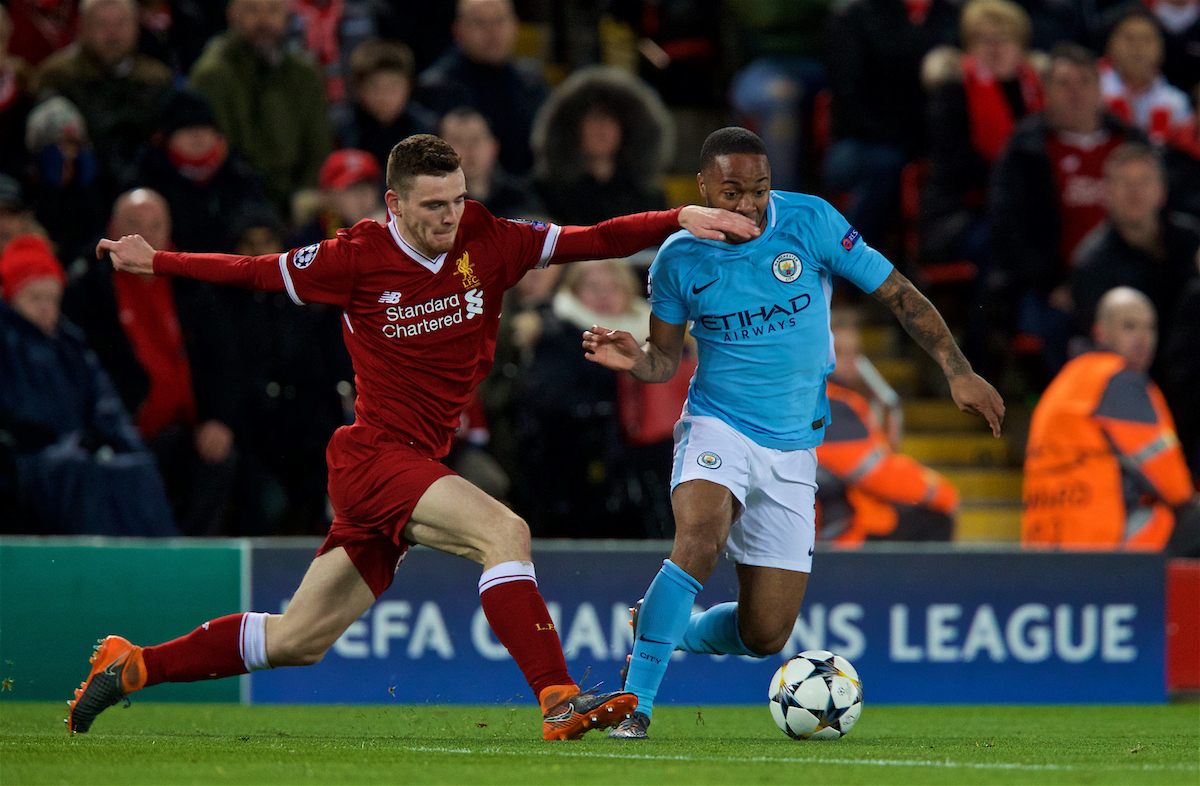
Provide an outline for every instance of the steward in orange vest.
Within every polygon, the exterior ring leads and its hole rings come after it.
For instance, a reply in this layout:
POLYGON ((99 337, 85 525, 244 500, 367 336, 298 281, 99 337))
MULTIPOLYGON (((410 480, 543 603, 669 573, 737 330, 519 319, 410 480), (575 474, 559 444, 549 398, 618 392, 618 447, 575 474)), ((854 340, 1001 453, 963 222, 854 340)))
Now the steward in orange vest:
MULTIPOLYGON (((868 540, 941 541, 952 539, 954 514, 960 501, 958 490, 944 477, 907 456, 893 452, 891 440, 880 425, 867 398, 849 387, 872 389, 872 383, 863 375, 857 314, 853 309, 835 308, 831 314, 831 327, 834 337, 837 365, 826 386, 832 416, 823 443, 815 449, 818 461, 817 524, 819 538, 853 548, 868 540)), ((893 391, 880 381, 876 395, 887 403, 899 403, 893 391)))
POLYGON ((1182 551, 1194 550, 1196 518, 1195 489, 1176 435, 1173 419, 1156 384, 1145 375, 1157 342, 1153 308, 1143 294, 1124 286, 1110 291, 1101 301, 1094 330, 1098 345, 1112 351, 1089 352, 1069 362, 1049 385, 1034 411, 1026 451, 1023 497, 1022 543, 1029 547, 1162 551, 1172 539, 1178 512, 1183 512, 1192 545, 1182 551))
POLYGON ((953 516, 961 499, 958 491, 946 478, 905 455, 894 453, 866 398, 852 390, 827 381, 827 390, 832 416, 823 444, 816 448, 818 463, 818 525, 820 538, 855 547, 867 540, 950 540, 953 530, 953 516))

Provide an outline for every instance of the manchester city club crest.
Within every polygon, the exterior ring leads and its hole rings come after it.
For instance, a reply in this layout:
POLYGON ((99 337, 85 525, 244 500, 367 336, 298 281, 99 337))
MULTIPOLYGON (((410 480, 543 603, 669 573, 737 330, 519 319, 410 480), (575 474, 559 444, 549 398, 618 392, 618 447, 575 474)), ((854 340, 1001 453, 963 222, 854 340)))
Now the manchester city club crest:
POLYGON ((319 248, 319 244, 312 244, 297 251, 293 260, 293 266, 297 269, 303 269, 309 266, 315 258, 319 248))
POLYGON ((722 463, 722 459, 716 454, 712 452, 706 451, 697 456, 697 463, 701 466, 710 469, 716 469, 720 467, 722 463))
POLYGON ((785 252, 778 255, 774 260, 772 264, 772 270, 775 277, 780 281, 784 283, 790 283, 796 280, 800 275, 802 271, 802 262, 798 256, 790 252, 785 252))

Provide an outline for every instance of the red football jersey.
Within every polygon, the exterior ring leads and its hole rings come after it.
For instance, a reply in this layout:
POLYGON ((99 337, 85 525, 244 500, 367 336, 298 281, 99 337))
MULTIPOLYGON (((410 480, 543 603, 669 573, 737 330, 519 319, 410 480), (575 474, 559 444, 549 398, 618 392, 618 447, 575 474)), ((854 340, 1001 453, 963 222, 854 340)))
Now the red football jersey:
POLYGON ((343 308, 343 336, 355 369, 358 395, 355 407, 356 422, 380 428, 413 444, 420 451, 439 458, 447 453, 461 412, 475 386, 487 375, 493 359, 503 292, 532 268, 548 264, 561 228, 552 224, 520 222, 496 218, 476 202, 467 202, 452 251, 431 260, 401 239, 394 222, 384 225, 365 219, 335 238, 282 255, 279 262, 287 293, 297 303, 321 302, 343 308))
POLYGON ((495 218, 479 202, 467 201, 452 251, 431 260, 403 240, 393 221, 385 225, 367 219, 329 240, 274 256, 244 257, 220 254, 156 252, 154 272, 270 291, 285 290, 296 303, 327 303, 343 308, 343 336, 354 366, 357 386, 356 424, 377 428, 407 442, 424 455, 438 459, 448 452, 462 409, 475 386, 487 375, 493 359, 503 293, 531 269, 556 262, 624 256, 662 241, 679 227, 679 209, 620 217, 586 228, 495 218))

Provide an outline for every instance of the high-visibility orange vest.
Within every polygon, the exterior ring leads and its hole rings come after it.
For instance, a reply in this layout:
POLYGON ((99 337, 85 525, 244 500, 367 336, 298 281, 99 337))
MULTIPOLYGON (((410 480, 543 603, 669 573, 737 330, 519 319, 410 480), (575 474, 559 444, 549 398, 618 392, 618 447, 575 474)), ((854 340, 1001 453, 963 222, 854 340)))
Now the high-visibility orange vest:
POLYGON ((959 503, 959 492, 946 478, 905 455, 894 453, 866 398, 854 391, 827 381, 827 391, 832 413, 832 422, 827 429, 823 444, 816 448, 818 464, 846 485, 845 497, 852 510, 851 526, 831 539, 843 545, 860 545, 869 535, 884 536, 891 534, 898 524, 897 504, 918 505, 949 514, 955 511, 959 503))
POLYGON ((1069 362, 1049 385, 1034 411, 1026 451, 1023 487, 1022 543, 1027 546, 1096 549, 1161 550, 1169 539, 1175 522, 1172 508, 1186 502, 1192 495, 1192 481, 1175 433, 1174 422, 1158 387, 1145 376, 1126 370, 1125 360, 1112 352, 1087 353, 1069 362))

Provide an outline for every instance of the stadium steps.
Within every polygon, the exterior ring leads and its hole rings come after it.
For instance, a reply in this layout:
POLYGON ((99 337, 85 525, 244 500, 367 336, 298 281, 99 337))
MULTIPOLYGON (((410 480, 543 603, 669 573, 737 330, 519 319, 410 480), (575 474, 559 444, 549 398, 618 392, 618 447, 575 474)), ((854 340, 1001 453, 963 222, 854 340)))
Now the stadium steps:
POLYGON ((965 501, 958 513, 955 529, 954 540, 958 542, 1015 542, 1020 540, 1020 526, 1021 508, 1019 504, 986 504, 965 501))
POLYGON ((938 464, 984 467, 1001 467, 1010 465, 1010 450, 1005 437, 996 440, 990 433, 966 434, 952 432, 938 433, 920 433, 908 432, 901 441, 900 451, 927 465, 938 464))
POLYGON ((1014 442, 1010 428, 1001 439, 993 438, 985 421, 980 417, 961 412, 944 392, 929 398, 942 382, 934 367, 915 353, 897 324, 865 324, 861 331, 862 348, 880 372, 903 398, 905 434, 899 450, 938 471, 954 484, 963 498, 956 522, 954 540, 961 542, 1018 542, 1020 534, 1022 472, 1020 468, 1020 445, 1014 442))

